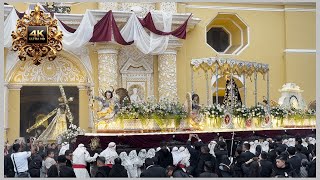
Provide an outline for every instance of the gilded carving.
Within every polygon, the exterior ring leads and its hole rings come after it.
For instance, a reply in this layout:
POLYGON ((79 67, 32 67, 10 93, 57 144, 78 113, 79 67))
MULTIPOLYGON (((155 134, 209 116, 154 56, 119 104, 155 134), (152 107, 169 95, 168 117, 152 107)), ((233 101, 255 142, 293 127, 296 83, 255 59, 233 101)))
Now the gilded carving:
POLYGON ((102 53, 98 54, 99 63, 98 68, 98 72, 99 88, 103 90, 109 89, 111 86, 115 89, 118 88, 117 82, 118 76, 117 56, 117 54, 105 53, 102 53))
POLYGON ((86 76, 85 72, 78 67, 75 63, 63 57, 58 56, 55 61, 51 61, 45 58, 39 66, 34 66, 31 61, 21 62, 21 65, 14 74, 11 83, 86 83, 86 76))
POLYGON ((157 57, 159 57, 158 61, 159 79, 159 89, 158 87, 159 93, 159 99, 166 98, 170 100, 173 101, 177 100, 177 91, 176 62, 176 54, 162 54, 157 57))

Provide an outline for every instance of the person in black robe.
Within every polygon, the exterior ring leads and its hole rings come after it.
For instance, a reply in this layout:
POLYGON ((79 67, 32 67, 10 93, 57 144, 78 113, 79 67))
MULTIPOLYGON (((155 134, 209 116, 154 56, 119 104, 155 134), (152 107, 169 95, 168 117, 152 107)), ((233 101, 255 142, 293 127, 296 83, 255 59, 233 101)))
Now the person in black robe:
POLYGON ((271 177, 298 177, 298 176, 295 171, 295 169, 293 169, 291 165, 287 162, 287 158, 283 156, 278 156, 276 159, 276 165, 273 170, 271 177))
POLYGON ((268 159, 267 161, 267 153, 263 151, 260 155, 260 167, 261 165, 260 177, 270 177, 272 172, 273 165, 272 162, 271 163, 268 159))
POLYGON ((161 148, 156 154, 157 159, 158 157, 158 163, 161 167, 165 168, 169 166, 169 165, 173 165, 173 158, 171 153, 167 148, 167 146, 165 142, 162 142, 161 144, 161 148))
POLYGON ((154 164, 154 160, 150 158, 148 158, 145 160, 145 164, 146 168, 141 174, 140 177, 167 177, 166 169, 158 165, 156 165, 154 164))
POLYGON ((99 156, 96 161, 97 165, 98 168, 96 173, 95 176, 96 177, 108 177, 110 172, 111 168, 105 165, 105 158, 101 156, 99 156))
POLYGON ((66 159, 64 155, 59 155, 57 159, 58 159, 58 164, 54 165, 52 165, 48 170, 48 174, 47 172, 48 177, 76 177, 75 173, 74 172, 73 168, 66 166, 66 159))
POLYGON ((201 148, 204 144, 201 140, 197 135, 189 134, 189 138, 186 144, 186 146, 190 154, 190 166, 188 168, 188 173, 193 176, 196 176, 196 174, 195 174, 198 162, 199 157, 201 153, 201 148), (194 147, 192 147, 192 143, 191 144, 192 137, 194 137, 198 140, 193 144, 194 147))
POLYGON ((5 177, 15 177, 14 167, 11 157, 12 151, 8 151, 10 152, 4 157, 4 173, 5 177))
POLYGON ((127 171, 124 167, 124 166, 121 165, 122 162, 120 158, 116 158, 114 161, 114 164, 111 169, 109 175, 109 177, 128 177, 128 175, 127 171))
POLYGON ((213 165, 211 161, 206 161, 204 165, 204 172, 199 175, 199 177, 217 177, 219 176, 215 173, 214 173, 216 170, 215 165, 213 165))
POLYGON ((199 158, 197 167, 196 172, 196 177, 199 177, 200 174, 204 172, 205 172, 205 164, 207 161, 211 162, 211 163, 214 168, 215 169, 212 169, 214 173, 218 170, 218 165, 216 159, 213 155, 209 153, 210 149, 209 150, 208 146, 202 146, 201 149, 201 153, 199 158))
POLYGON ((225 93, 223 101, 223 105, 228 108, 226 109, 237 107, 241 107, 242 105, 241 97, 239 91, 239 90, 234 78, 233 77, 231 82, 231 78, 228 74, 226 77, 226 84, 225 93))
POLYGON ((35 147, 31 149, 32 156, 31 154, 31 160, 29 164, 29 173, 31 177, 40 177, 40 170, 42 167, 42 160, 43 160, 41 156, 39 155, 36 147, 35 147))
POLYGON ((308 172, 308 177, 316 177, 316 150, 315 147, 311 153, 313 157, 307 170, 308 172))

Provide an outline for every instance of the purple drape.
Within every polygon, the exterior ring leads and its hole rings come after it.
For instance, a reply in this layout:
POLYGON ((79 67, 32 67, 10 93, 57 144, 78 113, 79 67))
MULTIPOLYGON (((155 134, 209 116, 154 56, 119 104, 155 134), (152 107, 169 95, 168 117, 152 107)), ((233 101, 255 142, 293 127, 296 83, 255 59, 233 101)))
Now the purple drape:
POLYGON ((186 32, 188 20, 189 20, 192 14, 188 17, 186 21, 178 28, 175 30, 171 32, 164 32, 159 30, 155 27, 154 22, 152 18, 152 14, 149 12, 144 19, 139 19, 140 23, 142 24, 142 26, 146 28, 152 32, 158 35, 172 35, 176 37, 181 39, 185 39, 186 37, 186 32))
POLYGON ((73 28, 64 23, 60 20, 58 19, 62 25, 68 32, 73 33, 77 30, 73 28))
POLYGON ((92 39, 91 37, 90 42, 107 42, 112 40, 112 33, 114 37, 114 40, 118 43, 122 45, 129 45, 133 43, 134 42, 126 42, 123 38, 117 25, 112 12, 111 10, 107 12, 107 13, 94 27, 92 39))
MULTIPOLYGON (((128 145, 132 148, 153 148, 158 147, 160 142, 164 141, 168 142, 174 140, 185 143, 187 141, 189 134, 159 134, 155 133, 154 135, 141 135, 121 136, 124 134, 119 133, 119 136, 99 136, 101 148, 104 149, 106 148, 109 142, 113 142, 124 145, 128 145)), ((248 140, 254 137, 261 137, 266 138, 270 137, 273 138, 279 136, 285 136, 283 135, 298 137, 314 136, 316 134, 316 130, 310 129, 290 129, 288 130, 266 130, 253 132, 251 131, 235 132, 235 138, 243 140, 248 140)), ((199 137, 201 138, 204 143, 208 143, 212 140, 218 138, 218 132, 212 132, 210 133, 198 133, 199 137)), ((88 145, 95 136, 78 136, 76 146, 81 143, 88 145)), ((224 137, 226 139, 232 139, 232 132, 219 132, 219 135, 224 137)))
POLYGON ((15 8, 15 10, 17 14, 20 19, 24 16, 25 12, 21 13, 17 10, 15 8))

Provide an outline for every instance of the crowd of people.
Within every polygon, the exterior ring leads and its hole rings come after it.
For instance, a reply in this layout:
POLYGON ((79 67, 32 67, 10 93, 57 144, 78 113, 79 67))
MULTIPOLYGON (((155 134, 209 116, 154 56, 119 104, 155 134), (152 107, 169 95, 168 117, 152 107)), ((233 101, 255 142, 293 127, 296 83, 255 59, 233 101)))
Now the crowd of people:
POLYGON ((119 153, 115 142, 109 142, 107 148, 100 152, 96 152, 90 151, 90 147, 80 143, 76 148, 71 148, 72 144, 65 143, 58 145, 54 143, 45 145, 40 141, 36 141, 32 139, 28 142, 18 139, 11 145, 6 144, 5 149, 4 167, 5 177, 73 177, 77 178, 100 177, 127 177, 131 178, 144 177, 240 177, 316 177, 316 143, 315 138, 310 137, 306 138, 295 138, 283 139, 279 137, 275 139, 270 138, 251 141, 244 141, 237 145, 235 149, 234 154, 230 155, 226 141, 222 138, 207 143, 203 142, 197 134, 190 134, 186 143, 182 146, 168 147, 167 142, 161 142, 159 148, 141 149, 138 152, 134 149, 129 152, 123 151, 119 153))

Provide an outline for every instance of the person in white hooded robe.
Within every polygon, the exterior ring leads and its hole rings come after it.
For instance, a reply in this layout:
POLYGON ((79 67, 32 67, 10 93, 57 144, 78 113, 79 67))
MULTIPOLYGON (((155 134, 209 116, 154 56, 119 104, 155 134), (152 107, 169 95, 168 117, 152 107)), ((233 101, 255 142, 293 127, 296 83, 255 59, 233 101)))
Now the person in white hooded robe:
MULTIPOLYGON (((129 172, 128 169, 129 169, 131 165, 129 161, 129 158, 126 152, 122 152, 119 154, 119 158, 120 158, 122 162, 121 163, 122 167, 123 165, 127 171, 127 172, 129 172)), ((131 178, 129 174, 130 173, 128 173, 128 177, 131 178)))
POLYGON ((250 150, 249 151, 254 154, 256 153, 256 148, 255 143, 251 141, 250 143, 249 141, 250 146, 250 150))
POLYGON ((217 144, 217 142, 215 141, 211 141, 208 145, 209 151, 210 149, 209 153, 215 157, 215 151, 214 151, 217 144))
POLYGON ((185 167, 186 168, 190 166, 190 159, 191 155, 188 150, 188 149, 182 146, 182 147, 179 148, 179 151, 181 158, 180 164, 184 165, 185 167))
POLYGON ((153 148, 152 148, 148 150, 147 154, 147 158, 151 158, 155 157, 156 153, 155 149, 153 148))
POLYGON ((139 178, 142 171, 143 167, 143 166, 145 162, 145 160, 147 156, 147 151, 145 149, 141 149, 138 154, 139 163, 138 166, 138 176, 139 178))
POLYGON ((138 172, 139 158, 138 158, 136 150, 132 150, 129 154, 128 158, 130 166, 128 168, 128 173, 131 179, 132 178, 137 178, 138 176, 138 172))
POLYGON ((105 164, 111 168, 112 168, 113 163, 114 165, 114 161, 118 156, 118 155, 116 151, 116 144, 114 142, 110 142, 108 145, 108 146, 105 150, 100 153, 100 157, 101 156, 105 157, 105 164))
POLYGON ((296 143, 294 138, 289 138, 288 141, 288 147, 295 147, 295 143, 296 143))
POLYGON ((180 150, 176 147, 173 147, 171 154, 172 154, 173 160, 173 165, 175 166, 181 161, 181 157, 179 151, 180 150))
POLYGON ((75 174, 77 178, 90 178, 89 174, 86 168, 87 161, 88 162, 94 162, 98 156, 98 155, 96 152, 93 157, 90 157, 90 155, 88 151, 86 149, 83 144, 79 144, 78 146, 73 153, 73 167, 75 174))
POLYGON ((268 141, 264 141, 261 146, 262 147, 262 151, 267 152, 268 154, 269 150, 269 142, 268 141))
POLYGON ((65 142, 61 144, 63 145, 62 146, 59 152, 59 157, 61 155, 65 155, 65 151, 68 150, 69 150, 69 143, 65 142))

